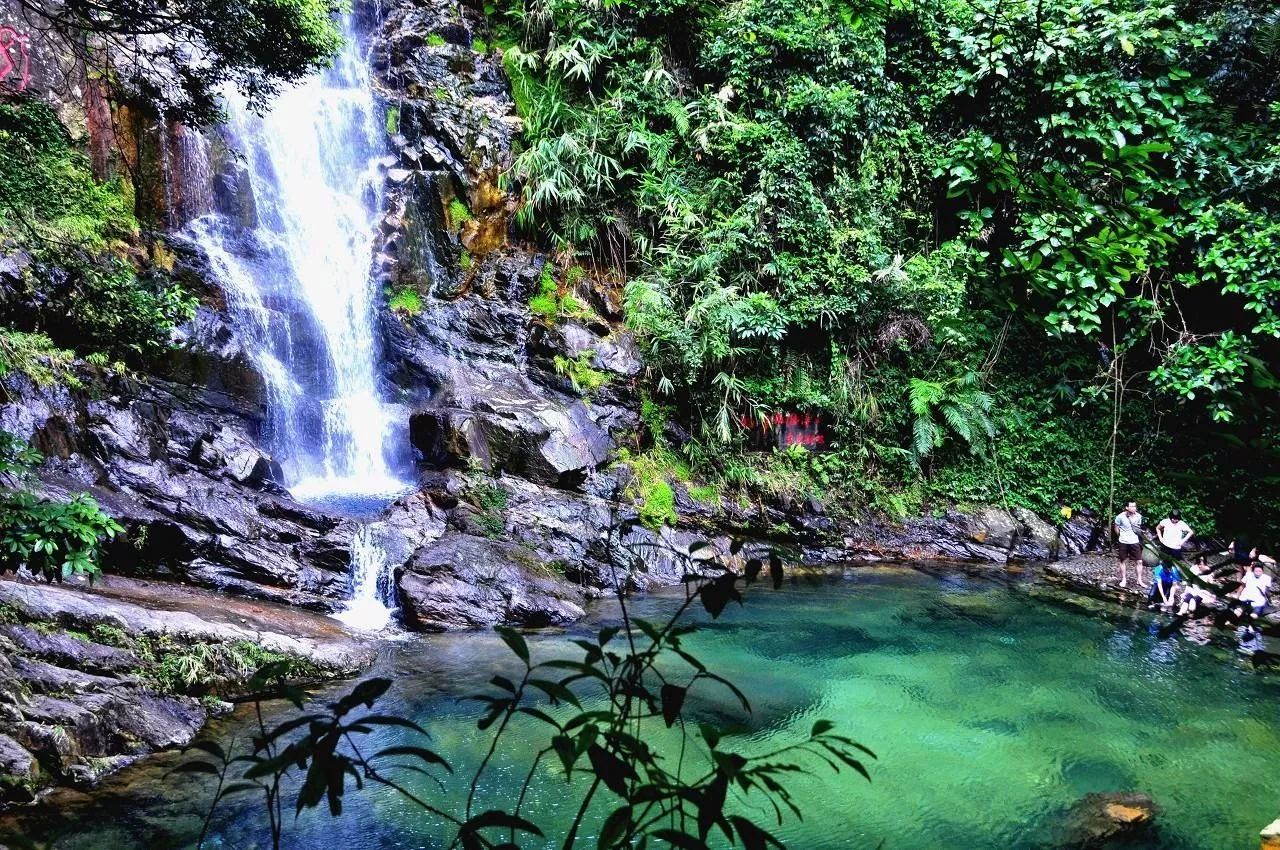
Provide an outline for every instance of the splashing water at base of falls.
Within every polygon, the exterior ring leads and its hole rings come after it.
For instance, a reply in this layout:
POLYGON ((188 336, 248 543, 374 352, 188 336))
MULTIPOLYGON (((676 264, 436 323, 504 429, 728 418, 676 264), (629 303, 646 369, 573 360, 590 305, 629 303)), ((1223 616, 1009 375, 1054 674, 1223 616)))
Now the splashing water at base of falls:
POLYGON ((314 501, 331 494, 393 495, 406 489, 387 463, 387 446, 394 433, 394 418, 378 392, 375 290, 369 274, 378 217, 382 208, 384 133, 371 87, 368 66, 348 22, 345 47, 331 70, 279 95, 266 115, 254 115, 235 94, 228 95, 225 133, 231 146, 243 154, 247 180, 236 216, 216 215, 199 219, 189 228, 227 288, 229 313, 267 385, 269 415, 266 438, 281 463, 289 489, 299 500, 314 501))
POLYGON ((387 628, 393 621, 396 606, 394 580, 390 570, 386 552, 377 540, 377 525, 365 525, 358 530, 352 544, 352 597, 343 610, 332 616, 353 628, 371 631, 380 631, 387 628))
MULTIPOLYGON (((347 19, 345 47, 332 69, 280 94, 266 115, 254 115, 234 93, 228 93, 224 141, 243 157, 243 167, 225 166, 221 212, 198 219, 188 227, 223 286, 232 323, 265 384, 268 416, 263 435, 282 466, 287 487, 296 499, 348 516, 368 515, 407 489, 388 464, 388 446, 405 435, 379 391, 375 292, 370 272, 377 222, 383 207, 385 132, 372 91, 368 64, 347 19)), ((378 631, 390 625, 394 615, 394 583, 374 526, 363 526, 352 544, 352 598, 338 618, 354 627, 378 631)))

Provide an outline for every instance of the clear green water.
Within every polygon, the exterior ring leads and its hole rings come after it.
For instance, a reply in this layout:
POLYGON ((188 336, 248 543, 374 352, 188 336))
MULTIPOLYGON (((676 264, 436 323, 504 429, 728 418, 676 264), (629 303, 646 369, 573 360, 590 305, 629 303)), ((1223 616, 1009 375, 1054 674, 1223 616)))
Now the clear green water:
MULTIPOLYGON (((1280 814, 1280 730, 1275 709, 1280 680, 1257 672, 1228 647, 1196 645, 1180 635, 1161 639, 1148 616, 1104 619, 1031 599, 1024 591, 960 574, 929 575, 909 570, 860 568, 829 580, 751 594, 747 607, 733 610, 695 636, 696 653, 742 685, 756 709, 734 744, 744 752, 760 751, 805 734, 815 719, 826 717, 879 753, 870 784, 853 774, 819 773, 792 786, 808 812, 804 823, 791 822, 779 832, 792 848, 1031 848, 1055 846, 1063 811, 1088 791, 1149 792, 1163 809, 1158 838, 1144 846, 1167 848, 1256 848, 1258 830, 1280 814)), ((0 824, 0 833, 20 831, 69 849, 187 847, 198 828, 208 787, 189 777, 165 777, 176 759, 164 757, 116 776, 94 795, 63 795, 53 804, 0 824)), ((390 645, 379 671, 397 682, 386 707, 415 716, 434 733, 436 748, 465 773, 485 739, 474 729, 473 708, 457 698, 480 689, 492 673, 508 667, 506 651, 489 635, 460 635, 390 645)), ((439 838, 412 808, 387 792, 352 799, 343 819, 307 813, 293 825, 287 847, 354 849, 435 847, 439 838)), ((211 847, 266 847, 255 809, 226 809, 216 821, 211 847)), ((550 770, 536 789, 531 810, 542 823, 564 822, 574 802, 550 770)), ((490 801, 507 799, 533 744, 521 741, 482 791, 490 801)), ((692 707, 704 718, 741 719, 721 693, 710 691, 692 707)), ((636 603, 656 618, 672 604, 661 596, 636 603)), ((243 720, 231 719, 217 729, 224 738, 247 735, 243 720)), ((446 806, 459 800, 424 784, 423 791, 446 806)), ((535 651, 551 651, 559 636, 535 640, 535 651)))

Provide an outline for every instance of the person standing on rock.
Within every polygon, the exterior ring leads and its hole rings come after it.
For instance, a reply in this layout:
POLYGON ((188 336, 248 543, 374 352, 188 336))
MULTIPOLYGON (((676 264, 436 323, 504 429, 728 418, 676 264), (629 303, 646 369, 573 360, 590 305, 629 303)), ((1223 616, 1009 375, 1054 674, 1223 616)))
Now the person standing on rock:
POLYGON ((1164 550, 1162 554, 1165 560, 1181 560, 1184 545, 1193 537, 1193 529, 1181 519, 1180 511, 1175 509, 1170 511, 1168 517, 1160 521, 1156 528, 1156 535, 1164 550))
POLYGON ((1141 535, 1143 520, 1135 501, 1129 501, 1122 512, 1115 517, 1113 524, 1117 537, 1117 555, 1120 574, 1120 588, 1128 587, 1128 563, 1134 563, 1136 586, 1140 587, 1145 584, 1142 577, 1142 550, 1141 535))

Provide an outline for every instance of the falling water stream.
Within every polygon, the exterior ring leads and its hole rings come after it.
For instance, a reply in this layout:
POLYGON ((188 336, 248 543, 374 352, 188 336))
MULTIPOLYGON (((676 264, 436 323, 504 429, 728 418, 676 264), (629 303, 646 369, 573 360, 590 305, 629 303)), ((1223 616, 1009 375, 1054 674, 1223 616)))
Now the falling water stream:
MULTIPOLYGON (((406 489, 388 461, 400 419, 379 394, 375 294, 370 272, 376 223, 382 207, 386 150, 380 112, 372 92, 368 64, 347 18, 345 47, 330 70, 280 94, 264 115, 253 114, 234 93, 227 97, 226 140, 243 156, 256 221, 247 226, 242 217, 216 214, 197 219, 190 227, 226 290, 228 311, 266 385, 268 414, 264 437, 280 461, 288 488, 298 500, 366 517, 406 489)), ((353 597, 342 618, 357 627, 379 629, 389 623, 391 591, 376 533, 367 526, 358 531, 352 547, 353 597)))

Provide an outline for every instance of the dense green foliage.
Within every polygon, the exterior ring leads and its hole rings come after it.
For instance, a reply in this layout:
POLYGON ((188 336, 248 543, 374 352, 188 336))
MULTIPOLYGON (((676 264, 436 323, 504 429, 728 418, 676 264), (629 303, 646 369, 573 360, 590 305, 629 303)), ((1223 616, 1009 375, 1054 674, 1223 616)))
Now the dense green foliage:
POLYGON ((89 494, 77 494, 66 500, 52 500, 38 497, 23 486, 25 478, 42 459, 39 454, 8 432, 0 431, 0 574, 24 567, 47 581, 60 581, 72 575, 86 575, 91 579, 101 573, 97 563, 100 543, 124 529, 103 511, 89 494))
POLYGON ((48 377, 51 357, 57 360, 56 346, 84 354, 100 353, 108 360, 136 363, 167 348, 170 328, 191 315, 195 301, 157 267, 140 272, 132 244, 139 233, 130 195, 120 182, 100 183, 93 178, 86 155, 74 148, 53 112, 40 102, 0 106, 0 249, 30 259, 0 290, 0 376, 14 369, 48 377))
POLYGON ((1280 353, 1280 144, 1280 89, 1271 68, 1280 56, 1280 14, 1252 0, 926 0, 705 3, 700 0, 619 0, 595 7, 568 0, 490 9, 527 134, 509 177, 523 194, 522 225, 559 250, 627 279, 629 321, 647 343, 655 389, 695 431, 686 448, 700 465, 730 479, 734 462, 759 469, 759 459, 736 461, 719 446, 740 440, 740 418, 796 409, 821 412, 835 423, 838 450, 809 481, 870 502, 888 496, 907 509, 935 500, 1001 500, 1051 510, 1061 498, 1106 509, 1117 488, 1162 507, 1202 502, 1246 522, 1262 515, 1279 467, 1268 413, 1278 384, 1269 367, 1280 353), (1232 480, 1245 462, 1261 467, 1251 481, 1232 480))
POLYGON ((282 84, 299 79, 327 63, 340 46, 341 37, 332 15, 346 4, 331 0, 73 0, 53 4, 27 0, 17 1, 38 22, 43 34, 60 38, 60 49, 74 55, 92 69, 94 82, 105 80, 113 95, 138 98, 170 116, 195 124, 209 123, 221 116, 220 89, 230 82, 254 105, 263 106, 282 84))

